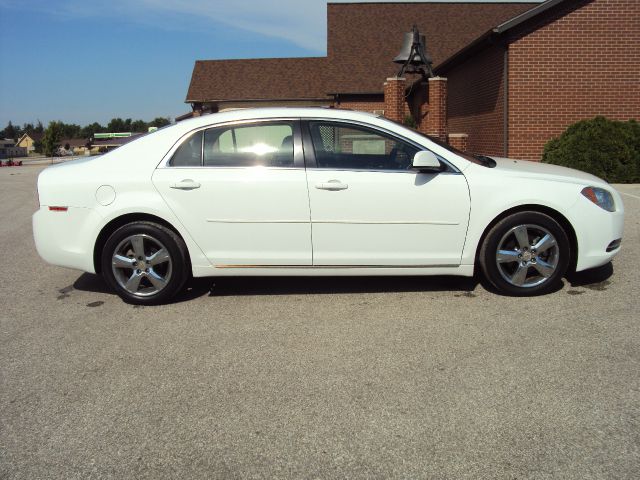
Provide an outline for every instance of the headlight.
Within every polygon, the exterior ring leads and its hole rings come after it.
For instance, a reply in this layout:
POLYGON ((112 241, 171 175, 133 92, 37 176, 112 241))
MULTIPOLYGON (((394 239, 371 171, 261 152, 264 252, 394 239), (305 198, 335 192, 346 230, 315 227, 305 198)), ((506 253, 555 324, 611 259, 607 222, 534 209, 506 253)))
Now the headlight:
POLYGON ((615 206, 615 202, 611 193, 604 189, 596 187, 585 187, 581 192, 584 196, 592 202, 605 210, 610 212, 614 212, 616 208, 615 206))

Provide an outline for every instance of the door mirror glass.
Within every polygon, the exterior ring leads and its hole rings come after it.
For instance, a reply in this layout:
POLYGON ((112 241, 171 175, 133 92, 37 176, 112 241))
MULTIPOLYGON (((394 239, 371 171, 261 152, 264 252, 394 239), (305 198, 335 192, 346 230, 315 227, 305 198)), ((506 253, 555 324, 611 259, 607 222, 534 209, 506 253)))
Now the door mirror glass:
POLYGON ((416 170, 427 172, 437 172, 442 171, 442 166, 436 155, 432 151, 418 151, 413 158, 412 168, 416 170))

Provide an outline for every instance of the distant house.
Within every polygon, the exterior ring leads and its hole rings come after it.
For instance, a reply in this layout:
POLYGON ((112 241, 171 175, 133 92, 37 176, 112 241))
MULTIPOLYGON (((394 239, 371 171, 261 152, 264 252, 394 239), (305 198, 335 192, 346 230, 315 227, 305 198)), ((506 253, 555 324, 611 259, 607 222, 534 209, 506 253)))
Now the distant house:
POLYGON ((0 159, 22 157, 27 156, 27 152, 26 148, 22 147, 16 146, 13 139, 4 139, 0 141, 0 159))
POLYGON ((75 138, 73 139, 62 139, 60 142, 60 153, 63 155, 85 155, 89 150, 88 145, 91 143, 86 139, 81 139, 75 138))
POLYGON ((22 135, 18 141, 15 145, 17 147, 21 147, 26 148, 27 153, 35 152, 35 143, 41 141, 44 133, 30 132, 22 135))

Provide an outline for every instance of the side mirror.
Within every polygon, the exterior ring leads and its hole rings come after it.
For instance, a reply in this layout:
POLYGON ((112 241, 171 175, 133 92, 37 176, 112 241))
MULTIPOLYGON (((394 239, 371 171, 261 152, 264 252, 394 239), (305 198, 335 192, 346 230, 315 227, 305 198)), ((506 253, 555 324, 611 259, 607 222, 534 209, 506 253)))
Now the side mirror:
POLYGON ((420 172, 429 173, 435 173, 443 171, 442 165, 434 153, 430 151, 424 150, 426 151, 420 151, 416 153, 413 159, 412 165, 412 169, 416 170, 420 172))

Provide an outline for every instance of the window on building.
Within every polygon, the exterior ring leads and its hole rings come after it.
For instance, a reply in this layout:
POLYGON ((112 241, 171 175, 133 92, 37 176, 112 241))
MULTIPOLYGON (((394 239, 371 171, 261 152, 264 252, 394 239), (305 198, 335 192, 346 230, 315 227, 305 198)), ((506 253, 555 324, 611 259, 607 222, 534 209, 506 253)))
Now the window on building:
POLYGON ((381 170, 409 170, 412 165, 413 156, 419 149, 390 135, 368 128, 350 124, 315 121, 309 123, 318 168, 381 170))

